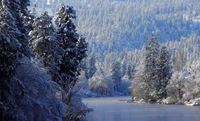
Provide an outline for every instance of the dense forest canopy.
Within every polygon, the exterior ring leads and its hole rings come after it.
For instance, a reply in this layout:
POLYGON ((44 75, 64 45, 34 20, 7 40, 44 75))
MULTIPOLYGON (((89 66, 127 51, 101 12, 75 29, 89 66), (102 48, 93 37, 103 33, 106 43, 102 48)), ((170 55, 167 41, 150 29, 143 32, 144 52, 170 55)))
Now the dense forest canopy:
MULTIPOLYGON (((181 37, 188 37, 192 34, 200 35, 199 28, 199 8, 200 4, 198 0, 141 0, 108 0, 104 1, 100 0, 91 1, 87 0, 72 0, 74 1, 67 0, 59 1, 65 4, 72 5, 76 8, 78 17, 77 20, 78 29, 83 35, 87 35, 87 39, 89 42, 90 48, 90 52, 94 51, 103 53, 118 52, 123 51, 127 48, 131 50, 140 49, 148 38, 153 32, 159 37, 159 41, 162 42, 180 40, 181 37)), ((58 1, 54 0, 54 3, 52 0, 52 6, 58 5, 58 1)), ((55 7, 53 7, 52 11, 54 11, 55 7)))

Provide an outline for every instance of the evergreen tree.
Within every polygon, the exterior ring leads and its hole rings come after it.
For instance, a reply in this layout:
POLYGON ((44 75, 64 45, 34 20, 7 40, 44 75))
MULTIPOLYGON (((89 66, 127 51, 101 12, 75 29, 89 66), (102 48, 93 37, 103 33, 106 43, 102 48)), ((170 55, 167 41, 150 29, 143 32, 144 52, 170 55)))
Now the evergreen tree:
POLYGON ((22 15, 25 11, 28 15, 27 7, 28 3, 28 1, 13 0, 2 0, 0 3, 0 64, 0 77, 1 75, 0 84, 0 114, 1 120, 24 120, 26 119, 22 116, 23 110, 19 111, 19 113, 14 112, 19 109, 19 99, 23 99, 24 95, 24 88, 25 88, 22 82, 22 81, 15 77, 15 72, 19 65, 22 64, 20 59, 25 56, 26 56, 30 57, 31 51, 27 44, 28 42, 28 38, 27 34, 28 30, 26 29, 24 19, 22 15))
POLYGON ((160 65, 159 70, 159 79, 160 77, 159 81, 160 84, 159 88, 160 86, 160 92, 159 90, 160 95, 159 97, 161 100, 164 96, 165 99, 167 96, 167 90, 166 88, 168 84, 169 79, 171 78, 172 72, 170 57, 169 53, 166 47, 164 46, 162 46, 160 52, 159 67, 160 65))
POLYGON ((183 48, 179 48, 181 49, 177 51, 174 56, 173 61, 173 67, 174 71, 178 71, 179 72, 183 70, 186 64, 186 53, 183 48))
POLYGON ((121 78, 121 67, 120 69, 121 66, 119 62, 117 61, 116 61, 111 64, 110 73, 110 77, 113 81, 114 85, 114 90, 115 92, 119 91, 120 84, 122 76, 121 78))
POLYGON ((159 90, 160 86, 159 88, 159 73, 158 75, 159 71, 159 46, 160 46, 158 42, 157 43, 157 38, 153 35, 152 35, 149 40, 145 46, 145 51, 146 49, 144 64, 145 62, 144 75, 143 74, 145 82, 148 86, 147 91, 149 93, 147 99, 151 100, 155 100, 158 99, 158 94, 157 94, 159 90))
POLYGON ((16 28, 18 28, 19 29, 15 31, 16 33, 11 36, 15 36, 21 44, 21 50, 20 50, 22 54, 28 57, 30 57, 32 54, 31 50, 28 45, 28 33, 29 31, 27 27, 26 26, 27 24, 24 18, 25 16, 29 16, 29 13, 27 7, 29 4, 29 0, 23 0, 25 1, 19 0, 2 0, 1 4, 4 8, 8 10, 11 16, 14 19, 16 28))
MULTIPOLYGON (((80 111, 79 113, 75 112, 74 112, 73 108, 77 107, 72 101, 74 93, 73 94, 73 89, 77 81, 77 78, 79 74, 80 76, 80 71, 79 66, 82 60, 82 59, 86 57, 87 45, 87 44, 84 37, 79 35, 76 31, 76 28, 73 22, 73 21, 76 17, 76 13, 73 7, 67 6, 62 6, 55 18, 55 24, 57 28, 57 38, 60 46, 64 51, 62 54, 62 60, 60 64, 59 65, 60 70, 58 71, 61 78, 61 79, 58 83, 61 87, 67 93, 63 96, 63 100, 66 105, 66 113, 64 117, 64 119, 76 120, 74 119, 78 118, 80 121, 81 119, 83 114, 84 113, 80 111), (73 112, 75 114, 70 114, 73 112)), ((77 100, 78 103, 81 103, 81 100, 77 100)), ((76 98, 79 99, 81 98, 76 98)), ((78 107, 81 108, 83 107, 78 107)))
MULTIPOLYGON (((20 34, 19 32, 18 34, 18 30, 15 25, 14 19, 8 10, 4 7, 3 6, 1 1, 0 12, 0 58, 0 104, 0 120, 4 120, 7 117, 12 117, 6 109, 9 108, 13 109, 16 104, 15 105, 15 100, 13 100, 14 95, 12 94, 13 92, 12 88, 15 88, 12 86, 19 86, 20 82, 19 80, 15 80, 13 79, 13 75, 19 63, 18 59, 19 60, 20 59, 22 54, 20 51, 21 44, 15 36, 11 36, 11 35, 20 34), (17 85, 12 85, 15 84, 17 85)), ((19 89, 13 90, 19 92, 19 95, 16 95, 20 97, 22 96, 20 93, 21 92, 22 92, 21 88, 17 88, 19 89)))
POLYGON ((85 38, 76 33, 76 28, 72 20, 76 18, 75 11, 74 9, 73 11, 73 7, 67 6, 62 6, 57 15, 55 18, 55 24, 58 29, 57 32, 57 37, 60 45, 64 51, 63 55, 62 56, 62 61, 60 65, 59 64, 60 68, 59 73, 61 74, 62 78, 63 81, 61 85, 62 85, 63 89, 69 89, 69 85, 74 86, 76 82, 77 78, 77 77, 80 73, 79 68, 78 68, 80 63, 85 56, 86 58, 87 45, 85 41, 85 38))
POLYGON ((148 93, 149 95, 148 88, 149 88, 146 82, 145 83, 144 72, 144 59, 141 63, 140 62, 136 68, 136 71, 134 75, 134 79, 132 83, 132 97, 136 98, 137 99, 144 99, 148 100, 148 93))
POLYGON ((143 65, 140 64, 137 68, 134 81, 132 86, 133 96, 137 96, 139 98, 143 98, 146 102, 151 101, 155 101, 159 99, 166 98, 167 94, 167 88, 168 82, 171 76, 172 70, 171 68, 170 57, 166 47, 164 46, 162 46, 160 50, 160 48, 159 42, 158 44, 157 39, 153 34, 145 46, 145 53, 144 58, 143 65))
POLYGON ((61 55, 63 51, 58 42, 55 36, 54 28, 51 20, 53 19, 47 14, 49 13, 45 12, 39 16, 36 18, 35 18, 32 27, 33 25, 33 30, 29 32, 30 38, 29 44, 33 51, 35 55, 35 57, 39 59, 43 62, 44 66, 49 68, 49 72, 52 76, 52 80, 57 81, 58 81, 59 77, 59 72, 58 74, 59 69, 58 65, 61 63, 61 59, 62 55, 61 55))

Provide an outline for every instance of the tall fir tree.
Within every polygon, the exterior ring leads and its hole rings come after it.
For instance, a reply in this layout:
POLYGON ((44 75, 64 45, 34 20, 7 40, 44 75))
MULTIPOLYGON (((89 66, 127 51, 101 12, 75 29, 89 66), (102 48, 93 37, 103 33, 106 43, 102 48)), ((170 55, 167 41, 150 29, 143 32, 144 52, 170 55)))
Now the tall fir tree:
POLYGON ((52 22, 52 18, 47 14, 49 13, 45 12, 39 16, 36 18, 35 18, 32 27, 33 25, 33 30, 29 32, 30 37, 29 44, 32 49, 34 54, 37 59, 40 59, 43 63, 45 67, 49 67, 48 68, 49 73, 52 75, 52 80, 56 81, 57 83, 60 79, 61 81, 58 71, 59 71, 59 67, 57 66, 61 63, 61 59, 63 51, 63 50, 60 46, 56 38, 56 36, 54 28, 52 22))
POLYGON ((14 110, 18 107, 18 104, 16 100, 23 97, 23 93, 24 88, 22 82, 18 79, 14 77, 14 74, 17 68, 20 64, 20 60, 23 56, 27 56, 30 57, 31 51, 27 43, 28 41, 27 36, 28 38, 27 33, 25 26, 24 20, 21 14, 22 11, 27 12, 27 5, 24 4, 28 3, 28 1, 12 0, 2 0, 0 3, 0 33, 1 31, 0 38, 0 77, 1 75, 0 84, 0 94, 1 92, 0 99, 0 114, 1 120, 16 120, 17 116, 12 114, 14 110), (22 8, 22 2, 24 6, 22 8))
POLYGON ((76 13, 73 7, 67 6, 62 6, 57 15, 55 18, 55 24, 58 29, 57 30, 57 37, 60 45, 64 51, 63 55, 62 56, 62 61, 60 65, 60 70, 59 72, 62 77, 63 81, 61 85, 62 85, 63 89, 68 89, 70 84, 71 85, 74 86, 76 82, 77 78, 78 75, 80 74, 79 65, 83 58, 86 57, 87 45, 86 41, 85 43, 85 38, 76 33, 76 28, 72 20, 76 18, 76 13))
POLYGON ((28 43, 28 35, 29 29, 27 27, 27 22, 26 22, 24 17, 26 17, 30 16, 29 12, 28 11, 29 0, 21 1, 23 0, 2 0, 2 6, 8 10, 10 14, 13 18, 15 22, 16 28, 18 28, 19 29, 15 32, 17 33, 11 36, 15 36, 21 44, 21 53, 26 56, 29 57, 32 55, 31 49, 29 48, 28 43))
POLYGON ((145 50, 146 50, 145 54, 145 58, 144 63, 145 63, 144 74, 145 83, 148 85, 147 92, 150 93, 146 95, 148 95, 147 99, 154 100, 156 100, 158 95, 157 93, 159 89, 159 77, 158 72, 159 66, 158 68, 159 64, 159 48, 160 46, 158 42, 157 43, 157 38, 153 35, 152 35, 149 40, 145 46, 145 50))
POLYGON ((166 98, 167 94, 167 88, 168 82, 171 76, 172 71, 170 57, 169 52, 168 52, 166 47, 162 45, 161 49, 159 43, 158 44, 157 39, 153 34, 145 46, 145 50, 144 59, 142 63, 136 68, 136 72, 134 81, 132 87, 132 92, 134 97, 134 95, 137 96, 139 98, 143 98, 146 102, 151 101, 155 101, 164 98, 166 98))
MULTIPOLYGON (((0 119, 3 120, 7 117, 13 117, 8 114, 10 112, 5 110, 8 108, 13 108, 15 104, 15 100, 11 99, 15 96, 11 94, 14 93, 11 91, 13 87, 12 88, 14 82, 17 85, 18 80, 13 80, 13 74, 14 74, 22 54, 21 54, 20 50, 21 44, 15 36, 11 36, 17 34, 19 34, 18 31, 18 30, 15 25, 14 18, 13 18, 11 13, 9 12, 7 8, 3 7, 2 3, 1 1, 0 14, 0 59, 0 78, 1 76, 0 83, 0 119)), ((23 90, 14 90, 20 92, 23 90)), ((16 95, 20 97, 22 95, 16 95)))
MULTIPOLYGON (((74 108, 75 108, 82 108, 75 105, 74 100, 73 100, 76 94, 72 91, 77 81, 77 79, 80 74, 80 70, 79 66, 81 62, 86 56, 87 47, 87 43, 85 42, 85 38, 77 33, 76 31, 76 27, 73 22, 74 19, 76 19, 76 13, 72 6, 62 6, 54 18, 56 27, 57 27, 57 37, 60 47, 64 50, 62 56, 62 60, 60 64, 59 65, 60 70, 58 71, 61 78, 61 79, 58 83, 65 92, 67 94, 63 95, 62 99, 66 105, 66 112, 64 116, 64 120, 68 119, 73 120, 81 120, 82 116, 79 115, 85 115, 78 109, 80 113, 74 112, 74 108), (70 114, 73 112, 75 114, 70 114)), ((80 98, 76 98, 77 103, 82 104, 80 98)))
POLYGON ((119 92, 120 84, 122 76, 121 78, 122 74, 121 76, 121 66, 119 62, 117 61, 116 61, 111 64, 110 73, 110 77, 113 81, 114 85, 114 90, 115 92, 119 92))
POLYGON ((167 96, 167 88, 166 90, 169 81, 171 77, 172 73, 172 69, 170 56, 166 46, 162 46, 160 50, 160 54, 159 65, 160 66, 159 69, 159 79, 160 77, 159 81, 160 85, 159 88, 160 86, 159 95, 160 95, 159 97, 160 99, 168 97, 167 96))

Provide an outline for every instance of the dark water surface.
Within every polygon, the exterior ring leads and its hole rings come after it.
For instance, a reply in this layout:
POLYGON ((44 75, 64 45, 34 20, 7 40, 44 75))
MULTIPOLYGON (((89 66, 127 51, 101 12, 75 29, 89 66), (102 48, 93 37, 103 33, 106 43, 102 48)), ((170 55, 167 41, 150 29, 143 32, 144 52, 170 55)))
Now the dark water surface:
POLYGON ((93 108, 94 111, 88 114, 87 113, 87 117, 88 121, 200 121, 200 106, 194 106, 172 105, 165 105, 149 104, 145 104, 127 103, 124 101, 118 101, 120 100, 124 100, 131 99, 130 95, 129 97, 111 97, 91 98, 84 98, 83 101, 89 108, 93 108))

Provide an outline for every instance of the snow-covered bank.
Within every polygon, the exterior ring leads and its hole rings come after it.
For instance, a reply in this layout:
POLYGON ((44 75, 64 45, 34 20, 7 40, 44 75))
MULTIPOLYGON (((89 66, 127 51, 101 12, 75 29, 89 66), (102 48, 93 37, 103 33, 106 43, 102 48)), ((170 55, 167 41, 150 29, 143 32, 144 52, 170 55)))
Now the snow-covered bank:
POLYGON ((197 98, 189 101, 185 101, 184 104, 187 106, 200 106, 200 98, 197 98))
MULTIPOLYGON (((175 98, 168 97, 168 98, 161 100, 159 100, 155 102, 148 102, 151 104, 157 104, 172 105, 179 105, 194 106, 200 106, 200 98, 192 99, 188 101, 173 99, 175 98)), ((142 99, 135 100, 131 99, 126 99, 128 100, 122 100, 125 101, 127 103, 144 103, 146 102, 142 99)), ((120 99, 119 101, 121 101, 120 99)))

